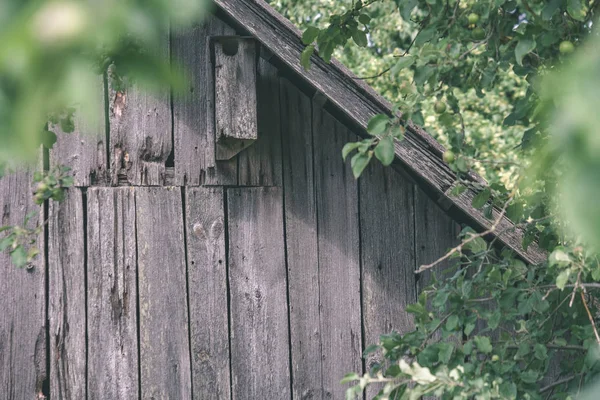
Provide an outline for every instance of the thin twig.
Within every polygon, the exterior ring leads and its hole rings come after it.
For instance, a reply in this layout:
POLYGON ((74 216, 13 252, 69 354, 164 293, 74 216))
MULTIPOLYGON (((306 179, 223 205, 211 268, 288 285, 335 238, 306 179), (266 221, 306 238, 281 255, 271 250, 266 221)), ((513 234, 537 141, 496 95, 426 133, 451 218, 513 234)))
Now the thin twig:
POLYGON ((600 346, 600 335, 599 335, 592 315, 587 305, 583 292, 580 292, 581 298, 587 313, 594 332, 597 342, 600 346))
POLYGON ((540 394, 550 390, 557 386, 567 383, 579 376, 582 374, 577 374, 557 381, 542 388, 539 392, 540 394))
POLYGON ((375 75, 363 77, 355 77, 353 78, 359 80, 363 80, 374 79, 380 77, 391 70, 391 67, 389 67, 387 68, 381 72, 375 75))
POLYGON ((465 245, 473 241, 478 238, 480 238, 495 232, 497 228, 502 221, 506 212, 508 206, 513 198, 514 193, 507 200, 497 218, 494 222, 490 228, 480 233, 471 235, 468 239, 465 240, 455 247, 451 249, 446 254, 435 261, 431 264, 423 265, 418 269, 414 272, 417 274, 434 267, 447 259, 457 252, 460 253, 465 245))

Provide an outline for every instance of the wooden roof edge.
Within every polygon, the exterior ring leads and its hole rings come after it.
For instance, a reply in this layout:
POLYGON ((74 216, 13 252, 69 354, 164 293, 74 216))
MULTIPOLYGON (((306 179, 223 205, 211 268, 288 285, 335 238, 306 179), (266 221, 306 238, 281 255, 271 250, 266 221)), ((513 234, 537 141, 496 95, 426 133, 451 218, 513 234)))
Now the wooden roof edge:
MULTIPOLYGON (((307 72, 300 64, 300 56, 304 48, 301 39, 301 32, 288 20, 281 15, 263 0, 213 0, 220 10, 251 34, 288 68, 303 79, 324 96, 360 130, 356 133, 364 137, 369 136, 366 130, 369 119, 376 114, 392 115, 392 105, 368 85, 335 59, 328 64, 314 54, 311 59, 311 67, 307 72)), ((500 213, 500 209, 493 209, 492 219, 487 219, 481 211, 472 207, 471 202, 476 193, 471 187, 458 196, 450 196, 450 192, 456 182, 456 175, 441 158, 444 148, 420 127, 410 124, 403 141, 395 143, 396 159, 411 175, 415 176, 429 188, 428 192, 438 197, 438 202, 443 201, 455 210, 455 218, 462 222, 468 222, 480 231, 489 230, 500 213)), ((500 242, 514 251, 524 260, 533 264, 538 264, 546 260, 547 254, 534 242, 525 251, 522 246, 524 232, 504 216, 491 236, 497 237, 500 242)), ((482 178, 471 173, 472 180, 483 182, 482 178)))

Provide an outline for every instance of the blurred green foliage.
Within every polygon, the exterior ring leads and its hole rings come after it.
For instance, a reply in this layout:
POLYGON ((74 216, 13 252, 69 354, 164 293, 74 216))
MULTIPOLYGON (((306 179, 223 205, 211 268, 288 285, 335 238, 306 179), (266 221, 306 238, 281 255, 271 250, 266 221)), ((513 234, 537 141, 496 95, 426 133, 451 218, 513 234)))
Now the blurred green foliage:
POLYGON ((127 76, 150 88, 163 84, 174 84, 178 81, 171 72, 168 61, 157 56, 171 26, 183 25, 198 21, 206 10, 208 1, 200 0, 114 0, 92 1, 58 0, 2 0, 0 8, 0 164, 20 162, 34 159, 40 143, 50 145, 53 141, 52 134, 44 129, 50 118, 59 122, 68 132, 74 106, 91 121, 105 117, 95 113, 99 108, 93 105, 103 97, 97 93, 97 82, 112 64, 117 76, 127 76))

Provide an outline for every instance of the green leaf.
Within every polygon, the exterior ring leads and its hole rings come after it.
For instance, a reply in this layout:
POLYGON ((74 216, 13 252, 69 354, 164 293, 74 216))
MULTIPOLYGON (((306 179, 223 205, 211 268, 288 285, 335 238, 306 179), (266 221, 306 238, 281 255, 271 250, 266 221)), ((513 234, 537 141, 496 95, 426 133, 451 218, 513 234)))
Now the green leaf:
POLYGON ((476 195, 473 199, 472 202, 472 206, 477 209, 479 209, 483 207, 487 202, 490 198, 491 194, 491 191, 489 187, 487 187, 476 195))
POLYGON ((395 0, 398 5, 400 13, 402 17, 405 21, 409 21, 411 16, 412 11, 416 6, 418 4, 418 0, 395 0))
POLYGON ((405 128, 398 124, 396 124, 392 126, 390 131, 390 135, 398 140, 403 140, 404 138, 405 128))
POLYGON ((459 321, 459 320, 458 316, 454 315, 451 315, 447 320, 446 325, 446 329, 449 331, 453 331, 457 328, 459 321))
POLYGON ((450 360, 452 356, 454 349, 454 345, 451 343, 440 343, 438 344, 439 350, 439 361, 445 364, 449 363, 450 360))
POLYGON ((354 373, 349 373, 345 375, 340 382, 340 384, 344 384, 352 382, 356 380, 360 379, 360 377, 358 374, 354 373))
POLYGON ((522 66, 522 61, 525 56, 536 48, 536 42, 529 38, 525 38, 520 40, 515 48, 515 55, 518 65, 522 66))
POLYGON ((571 259, 569 255, 563 250, 559 248, 553 251, 548 258, 550 265, 566 265, 570 263, 571 259))
POLYGON ((567 11, 570 16, 574 19, 580 21, 584 21, 587 14, 587 8, 585 0, 568 0, 567 5, 567 11))
MULTIPOLYGON (((0 240, 0 252, 4 251, 5 250, 12 245, 15 239, 14 238, 14 234, 12 234, 0 240)), ((11 226, 7 228, 14 228, 11 226)))
POLYGON ((315 49, 315 45, 308 45, 303 51, 301 55, 301 65, 305 68, 303 69, 307 70, 310 68, 310 59, 313 54, 315 49))
POLYGON ((490 339, 487 337, 479 336, 475 336, 474 339, 473 339, 478 350, 479 351, 483 353, 488 354, 492 352, 493 348, 490 339))
POLYGON ((359 15, 358 20, 361 23, 365 25, 369 24, 369 23, 371 20, 370 16, 364 13, 359 15))
POLYGON ((465 186, 461 184, 458 184, 454 187, 453 187, 449 194, 453 197, 459 196, 461 194, 467 189, 466 186, 465 186))
POLYGON ((345 144, 342 150, 342 157, 344 161, 345 161, 347 157, 352 151, 357 149, 361 144, 361 142, 353 142, 345 144))
POLYGON ((395 152, 393 140, 391 136, 386 136, 380 140, 379 144, 374 148, 374 153, 378 160, 385 166, 389 166, 393 161, 395 157, 395 152))
POLYGON ((56 142, 57 141, 57 137, 55 133, 51 131, 46 130, 42 132, 41 141, 42 145, 47 149, 51 149, 56 142))
POLYGON ((378 114, 371 118, 368 123, 367 128, 368 133, 372 135, 379 135, 385 132, 390 121, 389 117, 384 114, 378 114))
POLYGON ((303 44, 308 45, 309 45, 314 42, 321 30, 313 26, 308 26, 302 35, 302 40, 303 44))
POLYGON ((355 154, 351 160, 351 166, 354 177, 358 179, 370 161, 372 157, 371 151, 366 154, 359 153, 355 154))
POLYGON ((415 59, 413 56, 407 55, 400 58, 395 65, 391 68, 391 72, 393 75, 397 75, 400 71, 411 66, 415 63, 415 59))
POLYGON ((361 30, 357 29, 352 33, 352 37, 355 43, 360 47, 366 47, 368 44, 368 40, 365 32, 361 30))
POLYGON ((547 357, 547 347, 540 343, 536 343, 534 347, 534 356, 539 360, 545 360, 547 357))
POLYGON ((544 7, 542 11, 541 16, 543 20, 547 21, 551 20, 553 15, 554 15, 559 8, 562 2, 562 0, 550 0, 544 7))
POLYGON ((527 383, 533 383, 537 382, 539 376, 538 372, 537 372, 533 370, 528 370, 520 374, 521 381, 522 380, 527 383))
POLYGON ((563 290, 568 282, 570 277, 570 270, 564 270, 557 276, 556 281, 556 285, 559 289, 563 290))
POLYGON ((466 323, 464 327, 464 334, 467 336, 469 336, 473 331, 475 327, 476 326, 474 322, 468 322, 470 323, 466 323))
POLYGON ((363 352, 363 357, 365 357, 372 353, 376 352, 380 347, 376 344, 370 344, 363 352))
POLYGON ((15 248, 15 249, 11 251, 11 260, 14 265, 19 268, 24 267, 27 263, 27 254, 24 248, 20 245, 15 248))

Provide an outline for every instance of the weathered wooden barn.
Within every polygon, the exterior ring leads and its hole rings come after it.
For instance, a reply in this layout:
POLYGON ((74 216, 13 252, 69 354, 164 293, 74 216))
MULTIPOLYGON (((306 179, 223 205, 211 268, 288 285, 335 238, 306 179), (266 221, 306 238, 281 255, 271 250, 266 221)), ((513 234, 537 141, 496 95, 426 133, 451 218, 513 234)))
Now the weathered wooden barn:
MULTIPOLYGON (((456 177, 441 160, 442 148, 422 130, 411 126, 404 141, 397 143, 394 168, 384 168, 374 162, 357 182, 340 156, 344 144, 366 134, 366 124, 372 115, 391 112, 390 105, 338 63, 327 64, 314 55, 312 68, 306 72, 299 64, 302 47, 298 31, 261 0, 216 0, 214 15, 194 29, 173 33, 164 46, 164 56, 186 67, 191 75, 187 93, 172 97, 169 90, 153 95, 133 89, 123 94, 105 88, 106 126, 95 130, 78 120, 76 133, 62 136, 48 155, 49 165, 70 165, 76 180, 63 202, 50 204, 44 211, 48 224, 38 242, 44 251, 29 271, 14 268, 6 254, 0 254, 0 400, 36 399, 343 399, 345 389, 339 382, 346 372, 366 370, 373 360, 362 360, 362 349, 390 330, 405 331, 412 325, 404 306, 413 302, 427 277, 414 275, 419 265, 438 259, 455 241, 459 221, 483 230, 492 223, 470 205, 474 193, 469 190, 457 197, 448 196, 456 177)), ((31 198, 31 173, 18 173, 0 179, 0 225, 22 223, 24 216, 35 208, 31 198)), ((541 257, 534 243, 527 254, 520 249, 521 233, 503 219, 499 230, 507 231, 499 240, 532 263, 541 257)))

